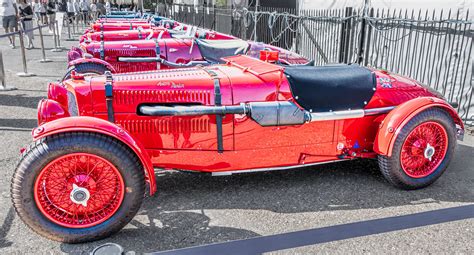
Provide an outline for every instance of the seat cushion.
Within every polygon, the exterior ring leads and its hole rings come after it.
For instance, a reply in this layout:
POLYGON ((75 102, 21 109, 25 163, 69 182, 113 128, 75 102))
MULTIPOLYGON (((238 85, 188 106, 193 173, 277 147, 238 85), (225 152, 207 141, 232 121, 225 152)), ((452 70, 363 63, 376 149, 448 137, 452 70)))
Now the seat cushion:
POLYGON ((225 63, 221 59, 222 57, 233 56, 239 54, 245 54, 249 46, 248 42, 239 39, 233 40, 209 40, 197 39, 196 42, 198 46, 202 56, 206 61, 213 63, 225 63))
POLYGON ((309 111, 316 112, 322 112, 364 108, 365 104, 370 101, 375 91, 376 83, 375 74, 368 69, 357 65, 334 65, 330 66, 294 66, 286 67, 284 71, 290 84, 292 95, 300 106, 309 111))

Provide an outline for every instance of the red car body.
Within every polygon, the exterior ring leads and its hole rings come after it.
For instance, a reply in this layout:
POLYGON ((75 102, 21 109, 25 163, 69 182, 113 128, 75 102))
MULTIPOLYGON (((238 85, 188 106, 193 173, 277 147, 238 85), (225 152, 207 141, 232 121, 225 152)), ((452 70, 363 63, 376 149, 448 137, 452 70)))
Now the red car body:
MULTIPOLYGON (((121 30, 101 32, 88 32, 83 35, 80 39, 80 43, 87 41, 91 42, 110 41, 124 41, 133 40, 152 39, 156 39, 159 35, 161 39, 162 38, 170 38, 172 37, 169 29, 161 27, 154 27, 156 28, 145 29, 125 30, 121 30)), ((214 31, 205 31, 203 38, 208 39, 214 39, 218 40, 223 39, 236 39, 235 37, 214 31)))
POLYGON ((153 24, 146 22, 131 22, 125 21, 127 22, 121 21, 123 22, 111 22, 105 23, 101 22, 99 23, 95 23, 91 25, 91 30, 96 32, 105 31, 126 30, 134 30, 140 28, 145 29, 149 29, 155 27, 153 24))
POLYGON ((37 232, 55 240, 66 242, 83 242, 105 237, 118 231, 130 221, 137 212, 143 198, 145 178, 151 194, 157 191, 154 168, 174 169, 223 175, 246 172, 278 170, 360 158, 378 158, 382 172, 389 182, 401 188, 412 189, 428 186, 441 175, 449 163, 456 144, 456 135, 463 135, 464 126, 455 109, 439 95, 411 79, 387 72, 346 65, 321 67, 299 66, 285 67, 241 55, 225 58, 226 64, 170 70, 97 76, 72 75, 72 79, 50 84, 48 88, 48 98, 41 100, 38 106, 38 127, 33 130, 33 143, 24 151, 13 178, 12 191, 13 203, 20 217, 37 232))
MULTIPOLYGON (((213 79, 202 68, 182 69, 182 70, 119 75, 114 77, 114 96, 115 124, 128 134, 147 151, 147 165, 169 169, 182 169, 207 172, 220 172, 260 168, 271 168, 341 160, 340 156, 346 149, 350 157, 375 157, 377 153, 389 155, 390 134, 379 126, 388 114, 376 115, 360 118, 324 121, 286 127, 262 127, 246 115, 225 115, 223 125, 223 148, 227 153, 217 154, 216 140, 215 116, 175 117, 156 117, 140 116, 136 114, 138 105, 150 103, 214 105, 213 92, 213 79), (353 147, 357 141, 358 148, 353 147), (189 160, 183 162, 183 157, 189 160)), ((221 80, 222 105, 237 105, 248 102, 285 101, 294 101, 287 79, 282 74, 282 67, 243 56, 239 56, 228 59, 228 64, 212 67, 221 80)), ((457 124, 462 126, 462 122, 452 107, 427 89, 414 81, 397 75, 374 70, 378 81, 376 91, 364 109, 394 107, 412 100, 417 102, 407 111, 411 114, 427 106, 438 105, 452 114, 457 124), (391 88, 383 88, 380 79, 390 80, 391 88)), ((105 76, 83 80, 69 80, 64 82, 64 89, 73 94, 77 101, 77 112, 79 116, 90 116, 107 121, 107 114, 104 91, 105 76)), ((48 101, 59 99, 60 111, 41 106, 38 115, 42 133, 35 132, 35 139, 70 126, 63 123, 69 121, 68 109, 64 95, 59 96, 50 91, 48 101), (50 123, 50 120, 62 118, 50 123)), ((394 116, 399 123, 408 116, 406 111, 394 116)), ((58 85, 51 85, 50 90, 58 85)))
MULTIPOLYGON (((86 63, 98 63, 102 65, 106 63, 108 69, 115 73, 146 71, 162 69, 176 68, 177 67, 157 63, 157 61, 143 62, 138 61, 132 62, 121 61, 124 58, 154 58, 158 57, 169 62, 185 65, 192 62, 201 63, 207 62, 194 39, 183 39, 167 38, 169 39, 151 40, 113 41, 99 42, 84 42, 80 44, 80 49, 73 49, 69 54, 69 66, 75 66, 86 63), (85 58, 85 53, 92 57, 85 58), (156 54, 159 49, 160 55, 156 54)), ((267 44, 257 43, 250 41, 246 42, 241 40, 237 40, 247 45, 246 54, 256 58, 260 58, 260 51, 266 49, 266 50, 278 52, 278 59, 281 63, 286 65, 299 64, 306 64, 310 61, 295 53, 267 44)), ((209 33, 206 38, 211 38, 210 36, 215 34, 209 33)), ((229 42, 236 41, 229 39, 229 42)), ((207 40, 213 40, 214 38, 207 40)))

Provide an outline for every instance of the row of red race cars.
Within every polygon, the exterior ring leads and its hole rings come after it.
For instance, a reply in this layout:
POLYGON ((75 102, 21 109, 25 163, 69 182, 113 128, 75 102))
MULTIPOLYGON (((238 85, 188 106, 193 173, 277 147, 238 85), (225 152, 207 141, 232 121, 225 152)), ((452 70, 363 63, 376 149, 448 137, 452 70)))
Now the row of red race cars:
POLYGON ((69 68, 62 82, 49 83, 47 98, 40 101, 38 107, 38 127, 33 130, 33 142, 23 150, 12 180, 12 198, 14 206, 21 219, 34 231, 51 239, 70 243, 90 241, 106 237, 120 230, 132 219, 139 209, 147 188, 152 196, 157 190, 154 172, 156 168, 203 172, 216 175, 288 169, 325 163, 366 158, 378 160, 381 172, 391 184, 403 189, 423 188, 435 182, 446 169, 454 154, 457 138, 462 138, 464 131, 463 123, 453 106, 438 93, 412 79, 385 71, 353 65, 336 64, 318 67, 300 55, 271 45, 238 39, 230 35, 191 26, 160 17, 131 19, 106 17, 95 22, 80 39, 80 44, 68 53, 69 68))
POLYGON ((98 73, 102 74, 106 71, 113 73, 135 72, 188 67, 199 65, 209 65, 223 63, 222 57, 236 55, 245 55, 255 58, 259 58, 262 51, 266 53, 264 57, 273 58, 283 64, 289 65, 296 64, 307 64, 309 60, 297 54, 271 45, 250 41, 241 40, 233 36, 205 29, 195 27, 168 20, 161 20, 159 27, 152 24, 134 20, 125 22, 118 20, 112 21, 108 18, 107 23, 96 22, 81 38, 79 47, 75 47, 68 53, 69 71, 64 78, 69 78, 71 70, 81 73, 98 73))

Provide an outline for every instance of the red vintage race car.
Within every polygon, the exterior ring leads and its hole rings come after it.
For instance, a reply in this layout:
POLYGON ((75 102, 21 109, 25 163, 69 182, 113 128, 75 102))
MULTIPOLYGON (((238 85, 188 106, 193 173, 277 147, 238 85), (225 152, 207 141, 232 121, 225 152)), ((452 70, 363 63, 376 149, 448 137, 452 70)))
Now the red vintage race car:
POLYGON ((88 77, 77 75, 61 84, 51 83, 48 89, 48 98, 41 100, 38 106, 38 127, 33 130, 33 143, 24 150, 13 176, 11 189, 13 204, 22 220, 36 232, 51 239, 72 243, 96 240, 117 232, 131 220, 140 207, 147 185, 151 195, 156 191, 154 168, 204 172, 218 175, 287 169, 362 158, 372 158, 379 161, 380 170, 389 182, 402 189, 418 189, 430 185, 442 175, 453 157, 458 137, 463 135, 464 126, 455 109, 438 94, 413 80, 383 71, 369 69, 355 65, 309 66, 292 66, 284 67, 245 56, 233 56, 225 59, 226 63, 221 65, 149 72, 88 77))
POLYGON ((92 31, 98 32, 105 31, 128 30, 132 30, 140 28, 144 29, 148 29, 156 27, 160 27, 171 28, 182 24, 173 20, 169 20, 165 19, 156 21, 152 20, 139 19, 135 20, 123 19, 108 19, 106 20, 100 20, 90 25, 90 29, 85 32, 94 32, 92 31))
MULTIPOLYGON (((147 29, 123 30, 100 32, 88 32, 81 36, 80 43, 85 42, 117 41, 138 40, 152 39, 161 38, 172 38, 174 34, 178 36, 186 34, 186 28, 180 27, 181 28, 172 29, 161 27, 154 27, 156 28, 147 29)), ((215 39, 236 39, 236 37, 229 35, 210 30, 204 30, 200 29, 196 31, 196 38, 215 39)))
POLYGON ((222 57, 244 54, 257 58, 261 58, 261 51, 264 50, 269 53, 262 57, 272 56, 275 60, 284 65, 303 64, 310 63, 307 59, 295 53, 271 45, 238 39, 218 40, 210 39, 211 34, 204 33, 202 37, 208 39, 194 39, 194 31, 188 37, 178 38, 171 38, 148 40, 85 42, 81 43, 79 48, 74 48, 68 53, 69 63, 69 68, 64 79, 70 78, 72 72, 92 74, 102 74, 106 71, 110 71, 114 73, 145 71, 164 69, 188 67, 198 65, 206 65, 220 63, 222 57))

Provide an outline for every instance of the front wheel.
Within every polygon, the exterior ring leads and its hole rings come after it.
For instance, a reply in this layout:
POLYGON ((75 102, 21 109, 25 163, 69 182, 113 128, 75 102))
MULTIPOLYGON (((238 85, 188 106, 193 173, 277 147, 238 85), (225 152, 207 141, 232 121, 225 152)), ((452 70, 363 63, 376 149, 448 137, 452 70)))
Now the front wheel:
POLYGON ((413 117, 401 130, 396 138, 392 151, 392 157, 379 155, 378 159, 380 168, 382 173, 387 180, 395 186, 404 189, 416 189, 425 187, 433 183, 443 174, 452 158, 456 144, 456 140, 455 125, 450 115, 444 110, 437 108, 432 108, 424 111, 413 117))
POLYGON ((13 176, 11 191, 13 204, 20 218, 34 231, 48 238, 58 241, 72 243, 91 241, 104 238, 118 231, 132 219, 139 209, 145 192, 145 181, 143 169, 136 155, 124 145, 110 137, 92 133, 68 133, 52 136, 41 139, 32 144, 23 154, 13 176))

